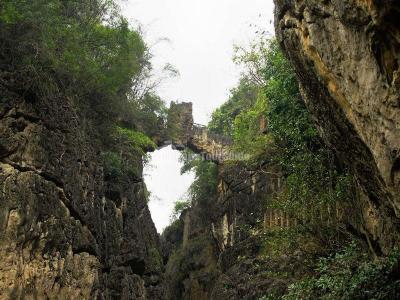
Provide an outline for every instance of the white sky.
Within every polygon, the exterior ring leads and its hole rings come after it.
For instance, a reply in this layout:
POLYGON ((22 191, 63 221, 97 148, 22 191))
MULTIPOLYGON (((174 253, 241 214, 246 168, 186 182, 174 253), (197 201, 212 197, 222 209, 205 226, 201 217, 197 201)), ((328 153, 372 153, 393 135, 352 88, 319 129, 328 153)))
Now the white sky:
MULTIPOLYGON (((259 27, 273 33, 273 0, 122 0, 122 13, 134 24, 141 24, 144 30, 146 43, 153 45, 151 50, 154 55, 153 63, 156 71, 162 68, 166 63, 170 63, 178 69, 181 77, 170 80, 158 89, 159 94, 168 103, 173 100, 193 102, 194 118, 196 123, 207 124, 213 111, 228 99, 229 91, 238 81, 240 70, 232 62, 233 44, 246 45, 255 37, 256 28, 259 27), (156 42, 166 37, 170 42, 156 42)), ((165 148, 153 154, 151 164, 154 168, 144 170, 149 175, 145 177, 146 183, 152 194, 161 200, 151 199, 150 206, 153 219, 159 232, 168 224, 174 201, 178 200, 183 195, 193 179, 193 175, 185 176, 180 176, 179 152, 175 152, 169 148, 165 148)))
POLYGON ((179 162, 180 153, 169 146, 152 153, 151 161, 144 171, 144 176, 147 188, 151 193, 149 207, 152 217, 157 229, 157 231, 161 233, 164 228, 170 223, 170 219, 174 206, 174 202, 185 198, 186 192, 194 179, 194 175, 192 173, 180 175, 180 169, 181 165, 179 162))

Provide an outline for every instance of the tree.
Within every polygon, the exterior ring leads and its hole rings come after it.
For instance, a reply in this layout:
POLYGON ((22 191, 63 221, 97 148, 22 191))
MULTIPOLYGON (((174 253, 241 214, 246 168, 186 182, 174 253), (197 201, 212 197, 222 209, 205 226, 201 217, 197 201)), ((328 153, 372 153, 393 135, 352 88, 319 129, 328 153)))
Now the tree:
POLYGON ((268 205, 280 208, 304 220, 304 213, 306 213, 306 218, 313 219, 312 212, 317 213, 326 209, 329 204, 344 201, 351 197, 352 187, 351 176, 345 168, 339 164, 334 154, 322 141, 300 94, 295 74, 290 64, 274 39, 268 40, 262 38, 247 47, 236 47, 235 62, 243 67, 242 78, 236 88, 232 90, 231 95, 227 102, 214 112, 212 119, 209 125, 212 130, 232 136, 234 141, 234 148, 251 155, 252 159, 256 161, 271 160, 280 167, 286 179, 285 189, 277 201, 268 203, 268 205), (266 130, 262 130, 259 120, 265 120, 266 130), (252 93, 242 93, 251 89, 252 93))
MULTIPOLYGON (((80 1, 72 0, 2 0, 0 6, 0 83, 14 82, 14 88, 24 96, 29 95, 30 100, 41 101, 47 99, 68 102, 94 119, 100 130, 107 131, 100 135, 105 139, 110 136, 117 123, 124 126, 141 131, 149 135, 155 135, 159 121, 165 117, 165 106, 163 101, 156 95, 151 72, 150 53, 139 30, 132 28, 120 13, 114 0, 103 0, 80 1)), ((169 67, 169 73, 174 68, 169 67)))

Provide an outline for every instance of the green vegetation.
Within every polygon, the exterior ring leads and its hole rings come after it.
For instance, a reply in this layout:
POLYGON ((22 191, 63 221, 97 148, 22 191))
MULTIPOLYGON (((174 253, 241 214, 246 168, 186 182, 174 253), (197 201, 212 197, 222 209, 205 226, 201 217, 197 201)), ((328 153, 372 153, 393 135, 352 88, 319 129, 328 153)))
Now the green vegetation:
POLYGON ((249 154, 254 157, 258 157, 264 154, 267 149, 267 147, 271 145, 272 139, 270 135, 264 134, 260 128, 260 124, 264 119, 265 121, 264 114, 266 110, 267 100, 262 90, 260 90, 257 95, 256 101, 252 107, 247 110, 242 111, 235 119, 233 125, 233 138, 235 150, 249 154))
POLYGON ((130 89, 133 78, 139 74, 143 68, 141 60, 146 55, 146 47, 139 32, 130 29, 126 20, 119 15, 113 2, 108 0, 101 0, 88 2, 75 1, 47 0, 30 1, 24 0, 15 1, 5 0, 0 5, 1 39, 9 47, 3 47, 2 59, 6 61, 10 71, 28 73, 33 76, 30 80, 39 96, 46 97, 58 91, 70 96, 79 98, 79 101, 102 100, 108 105, 120 103, 130 89))
MULTIPOLYGON (((284 190, 276 201, 269 201, 268 206, 281 209, 308 224, 318 216, 327 212, 329 206, 347 201, 351 196, 352 188, 352 178, 344 168, 337 161, 334 154, 322 141, 307 109, 302 101, 294 71, 284 56, 275 40, 266 40, 262 38, 248 48, 236 47, 235 62, 241 65, 245 70, 237 88, 232 90, 230 99, 219 109, 215 111, 209 126, 212 131, 233 135, 234 148, 251 155, 251 160, 261 162, 270 161, 280 167, 286 179, 284 190), (242 91, 253 91, 247 93, 242 91)), ((313 226, 318 230, 320 226, 313 226)))
POLYGON ((117 153, 113 152, 107 152, 103 154, 103 156, 104 174, 106 178, 117 178, 121 176, 122 176, 122 171, 123 165, 122 161, 120 157, 117 153))
POLYGON ((278 150, 275 159, 282 168, 286 176, 286 189, 275 205, 293 214, 297 212, 306 213, 302 218, 313 218, 313 215, 307 215, 308 211, 312 214, 312 210, 325 210, 327 204, 346 201, 351 195, 351 187, 352 181, 346 170, 339 165, 333 152, 321 140, 307 110, 302 102, 293 70, 275 42, 273 40, 269 45, 269 49, 266 53, 268 64, 264 71, 266 82, 265 91, 268 102, 268 108, 266 112, 266 118, 268 122, 268 129, 278 150))
POLYGON ((158 249, 154 247, 153 247, 149 249, 149 259, 151 266, 152 269, 161 273, 163 271, 164 267, 164 265, 162 257, 158 249))
MULTIPOLYGON (((261 258, 277 262, 282 266, 287 266, 288 273, 273 273, 274 277, 279 281, 286 281, 289 289, 285 292, 272 290, 259 300, 269 299, 286 300, 305 299, 309 300, 316 299, 324 299, 328 300, 341 299, 395 299, 400 291, 400 278, 398 271, 400 260, 400 252, 396 250, 386 257, 371 259, 371 255, 367 251, 366 245, 352 237, 342 238, 340 243, 327 243, 322 241, 317 237, 303 228, 284 228, 266 231, 262 234, 263 248, 261 258), (293 274, 291 271, 293 260, 303 268, 300 273, 293 274)), ((267 272, 273 271, 268 268, 266 263, 267 272)))
POLYGON ((177 220, 183 211, 189 208, 190 208, 191 202, 187 200, 184 200, 180 201, 176 201, 174 204, 174 208, 172 216, 172 220, 177 220))
POLYGON ((400 292, 400 277, 398 273, 398 268, 400 260, 400 251, 395 251, 387 257, 371 261, 370 257, 367 253, 360 251, 362 247, 354 242, 352 242, 340 251, 328 257, 319 260, 316 270, 316 275, 294 284, 289 287, 289 293, 281 298, 285 300, 305 299, 396 299, 400 292))
POLYGON ((198 213, 200 218, 205 222, 208 220, 209 213, 208 209, 211 202, 215 200, 217 194, 218 174, 218 168, 216 164, 212 162, 203 160, 201 156, 193 155, 189 149, 181 155, 181 161, 183 162, 183 166, 181 170, 182 173, 193 171, 195 175, 195 180, 191 185, 188 192, 190 204, 192 207, 195 203, 199 210, 198 213))
POLYGON ((145 152, 152 150, 155 150, 157 146, 149 137, 141 132, 136 131, 128 128, 117 127, 116 130, 119 137, 120 138, 125 141, 129 143, 133 151, 140 153, 145 154, 145 152))
POLYGON ((233 126, 235 119, 240 113, 241 111, 249 109, 253 106, 257 98, 258 92, 258 88, 251 81, 246 78, 243 78, 238 86, 230 91, 230 98, 219 108, 214 111, 212 115, 212 119, 208 125, 209 131, 229 136, 232 136, 233 132, 233 126))
POLYGON ((289 253, 293 253, 297 250, 304 248, 302 242, 306 241, 311 245, 314 238, 307 231, 300 227, 295 227, 291 228, 278 228, 271 230, 266 231, 261 234, 262 246, 260 253, 260 255, 268 257, 278 257, 289 253))
POLYGON ((107 151, 109 152, 104 152, 102 156, 104 177, 106 181, 109 181, 115 183, 119 182, 125 178, 129 178, 135 180, 137 180, 140 176, 140 166, 143 161, 138 161, 128 160, 124 159, 121 153, 117 153, 112 151, 107 151))
POLYGON ((129 99, 130 108, 125 112, 125 117, 122 119, 125 119, 127 124, 136 124, 136 129, 142 132, 151 137, 158 137, 160 133, 164 128, 164 124, 167 117, 167 109, 163 100, 152 91, 150 90, 141 97, 139 98, 133 95, 129 99))
MULTIPOLYGON (((95 135, 103 148, 109 151, 103 155, 106 176, 122 176, 121 172, 129 172, 131 168, 123 165, 130 165, 128 157, 121 154, 121 150, 127 150, 121 145, 129 142, 131 150, 140 155, 156 147, 153 139, 157 139, 163 127, 166 111, 164 103, 155 93, 155 88, 159 82, 152 77, 151 55, 142 37, 141 32, 131 27, 120 13, 115 1, 109 0, 78 1, 73 0, 2 0, 0 4, 0 63, 2 71, 0 75, 0 88, 11 90, 28 101, 56 103, 60 107, 73 107, 81 119, 96 129, 95 135)), ((170 67, 165 70, 169 72, 174 69, 170 67)))

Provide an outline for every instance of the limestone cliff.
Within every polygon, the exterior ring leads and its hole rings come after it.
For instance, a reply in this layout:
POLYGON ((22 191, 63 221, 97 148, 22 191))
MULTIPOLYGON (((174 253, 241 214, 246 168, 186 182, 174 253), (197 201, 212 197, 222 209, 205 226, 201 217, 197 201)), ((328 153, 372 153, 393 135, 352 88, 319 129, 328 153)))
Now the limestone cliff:
POLYGON ((297 74, 304 99, 327 143, 337 151, 339 157, 348 164, 356 175, 359 187, 359 198, 354 201, 362 221, 354 225, 358 231, 365 235, 377 253, 385 253, 395 245, 399 245, 400 173, 400 120, 399 107, 400 83, 399 79, 400 39, 400 4, 396 1, 372 1, 349 0, 342 1, 288 0, 275 0, 276 9, 275 16, 276 34, 294 67, 297 74))
POLYGON ((0 241, 0 299, 163 299, 162 262, 159 252, 159 240, 146 203, 145 188, 142 177, 142 160, 140 155, 133 153, 121 145, 120 150, 124 165, 133 167, 135 171, 116 182, 107 177, 104 172, 102 154, 107 150, 99 141, 99 135, 91 115, 75 111, 70 101, 62 97, 50 99, 39 99, 2 86, 0 94, 0 222, 1 226, 0 241))
MULTIPOLYGON (((169 259, 166 269, 166 278, 169 299, 194 299, 198 300, 215 299, 257 299, 272 291, 284 294, 290 282, 304 275, 307 269, 299 254, 274 259, 266 258, 261 255, 263 244, 261 231, 271 225, 265 205, 269 199, 273 198, 281 191, 283 184, 283 177, 276 166, 266 164, 259 166, 249 165, 242 162, 219 164, 218 178, 219 182, 217 196, 204 203, 198 203, 182 213, 181 218, 163 233, 162 242, 165 247, 164 255, 169 259), (281 272, 287 274, 288 279, 276 278, 272 274, 281 272)), ((288 219, 278 213, 274 225, 279 226, 287 224, 288 219)))

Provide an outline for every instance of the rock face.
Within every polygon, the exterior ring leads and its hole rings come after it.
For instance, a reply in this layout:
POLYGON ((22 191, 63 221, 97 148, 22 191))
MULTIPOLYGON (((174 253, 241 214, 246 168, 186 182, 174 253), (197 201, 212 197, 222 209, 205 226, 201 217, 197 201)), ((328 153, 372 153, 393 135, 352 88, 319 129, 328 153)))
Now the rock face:
POLYGON ((250 232, 252 228, 263 226, 264 218, 265 206, 269 199, 273 198, 281 191, 283 179, 283 177, 276 166, 249 166, 244 162, 238 162, 234 164, 226 164, 219 167, 219 175, 218 198, 215 206, 213 230, 213 234, 218 242, 220 251, 245 240, 251 236, 250 232))
POLYGON ((191 102, 185 102, 179 103, 171 102, 170 107, 168 111, 168 116, 167 125, 168 137, 171 139, 166 143, 172 143, 174 147, 179 150, 183 150, 187 144, 190 139, 193 125, 193 106, 191 102))
POLYGON ((400 231, 399 223, 400 197, 400 16, 400 5, 398 1, 352 0, 337 1, 293 0, 275 0, 276 10, 275 14, 276 34, 289 59, 293 64, 298 76, 303 97, 309 109, 313 115, 322 135, 330 146, 337 150, 338 156, 350 166, 355 174, 359 185, 359 199, 354 204, 358 211, 360 222, 354 225, 358 231, 365 235, 376 252, 386 252, 395 245, 399 245, 400 231))
POLYGON ((179 103, 171 102, 171 103, 168 113, 167 135, 170 140, 163 143, 163 145, 172 144, 175 149, 182 150, 189 148, 194 152, 202 155, 204 159, 218 163, 222 163, 224 160, 231 159, 241 159, 244 157, 234 157, 235 153, 231 153, 229 146, 233 143, 230 138, 210 132, 207 127, 193 122, 192 106, 192 102, 185 102, 179 103))
POLYGON ((163 266, 159 246, 159 240, 146 203, 145 188, 141 175, 142 161, 140 156, 123 151, 124 164, 136 167, 136 176, 124 177, 117 183, 108 180, 104 174, 101 156, 103 149, 97 138, 97 132, 88 116, 76 114, 67 99, 29 99, 15 92, 2 89, 0 95, 0 241, 0 299, 163 299, 164 291, 162 279, 163 266))
MULTIPOLYGON (((254 167, 248 166, 244 163, 219 164, 219 184, 216 199, 210 199, 205 203, 198 203, 188 210, 184 211, 179 220, 163 234, 163 244, 175 250, 167 253, 169 260, 166 270, 166 277, 169 299, 217 300, 226 299, 257 299, 267 293, 272 288, 286 290, 287 282, 275 281, 267 271, 289 271, 284 269, 291 265, 290 269, 295 262, 266 262, 258 257, 262 246, 261 240, 253 235, 252 231, 263 227, 265 209, 264 205, 268 197, 274 197, 281 189, 282 176, 274 166, 262 166, 254 167), (177 238, 177 233, 182 238, 177 238)), ((303 269, 297 268, 300 273, 303 269)))

